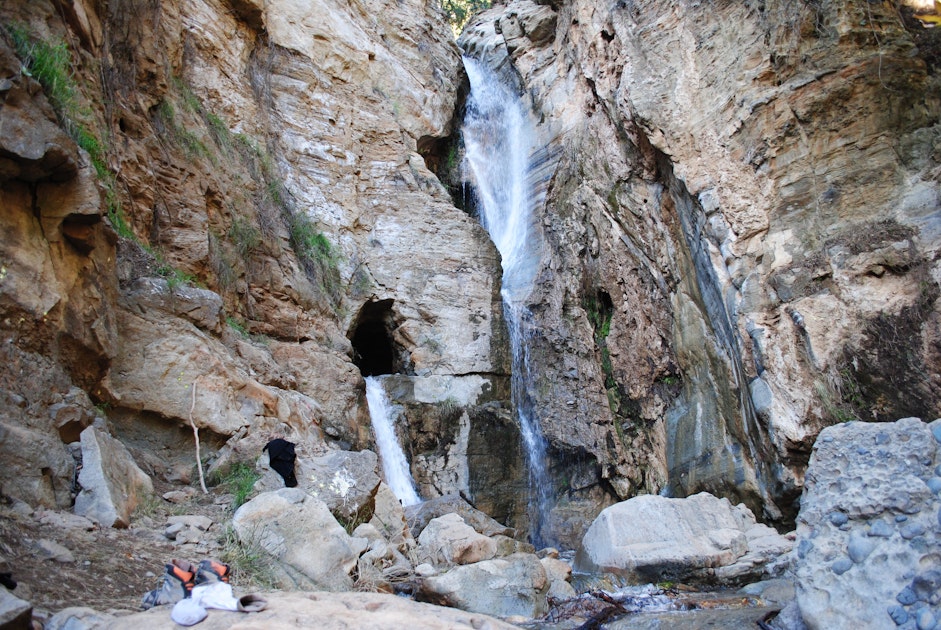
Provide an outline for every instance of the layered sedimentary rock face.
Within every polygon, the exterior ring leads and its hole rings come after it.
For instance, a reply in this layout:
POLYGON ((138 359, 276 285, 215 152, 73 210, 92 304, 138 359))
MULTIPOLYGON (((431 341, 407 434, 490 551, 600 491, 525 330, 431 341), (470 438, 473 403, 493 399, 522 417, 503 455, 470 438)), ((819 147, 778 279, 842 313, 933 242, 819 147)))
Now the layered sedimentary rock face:
POLYGON ((203 429, 204 445, 210 454, 231 437, 229 457, 256 457, 269 435, 287 436, 316 454, 327 442, 350 449, 372 444, 361 373, 440 379, 438 403, 454 395, 469 407, 499 395, 507 370, 499 292, 499 257, 479 223, 460 211, 431 169, 443 170, 463 73, 458 50, 440 11, 423 3, 332 3, 199 0, 94 3, 6 2, 0 14, 7 31, 2 39, 3 145, 0 150, 3 204, 2 292, 4 450, 10 450, 2 491, 20 499, 68 505, 73 462, 64 442, 99 416, 129 445, 149 473, 173 475, 174 463, 193 460, 188 423, 203 429), (69 80, 67 99, 46 85, 35 50, 65 50, 62 71, 69 80))
POLYGON ((577 1, 566 3, 511 2, 480 15, 460 37, 463 49, 498 69, 528 97, 550 154, 557 156, 541 220, 548 246, 532 305, 544 387, 537 387, 542 422, 554 448, 567 505, 556 510, 561 519, 596 482, 618 496, 663 491, 682 495, 705 489, 742 500, 770 519, 792 518, 811 443, 822 426, 854 417, 869 421, 939 414, 939 290, 938 79, 929 66, 937 61, 896 7, 863 3, 712 3, 622 2, 609 5, 577 1), (561 476, 571 461, 588 469, 588 479, 561 476))

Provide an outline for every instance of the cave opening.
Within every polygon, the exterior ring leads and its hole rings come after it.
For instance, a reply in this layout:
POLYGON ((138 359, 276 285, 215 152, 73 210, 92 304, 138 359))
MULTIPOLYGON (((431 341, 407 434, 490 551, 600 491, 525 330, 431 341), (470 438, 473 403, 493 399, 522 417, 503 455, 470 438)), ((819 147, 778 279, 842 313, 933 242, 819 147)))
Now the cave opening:
POLYGON ((394 300, 387 299, 367 302, 362 306, 355 320, 350 337, 354 353, 353 360, 364 376, 374 376, 401 372, 401 362, 391 333, 395 329, 394 316, 392 308, 394 300))

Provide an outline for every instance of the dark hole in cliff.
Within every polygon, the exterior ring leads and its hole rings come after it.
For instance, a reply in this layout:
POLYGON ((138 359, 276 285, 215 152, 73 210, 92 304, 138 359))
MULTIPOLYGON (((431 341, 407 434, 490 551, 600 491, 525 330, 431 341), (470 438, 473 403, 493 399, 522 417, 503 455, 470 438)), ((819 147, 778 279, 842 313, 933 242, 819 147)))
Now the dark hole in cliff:
POLYGON ((417 143, 417 151, 422 157, 426 166, 437 178, 449 193, 455 206, 466 211, 463 195, 461 164, 463 152, 459 130, 449 136, 443 137, 422 136, 417 143))
POLYGON ((417 150, 424 160, 427 168, 432 172, 437 174, 441 168, 442 162, 446 157, 449 142, 449 138, 437 138, 430 136, 422 136, 417 143, 417 150))
POLYGON ((393 299, 366 302, 360 310, 352 329, 351 340, 354 353, 354 362, 359 368, 364 377, 401 372, 401 362, 398 358, 392 334, 395 327, 392 308, 393 299))

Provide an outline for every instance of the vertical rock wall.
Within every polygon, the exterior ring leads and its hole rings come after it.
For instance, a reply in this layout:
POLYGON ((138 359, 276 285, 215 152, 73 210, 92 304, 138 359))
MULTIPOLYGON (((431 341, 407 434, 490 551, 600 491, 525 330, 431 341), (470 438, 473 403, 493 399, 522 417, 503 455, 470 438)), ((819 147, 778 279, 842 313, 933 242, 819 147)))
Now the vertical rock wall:
POLYGON ((550 251, 544 259, 540 290, 533 298, 543 385, 538 392, 542 421, 554 447, 562 500, 557 511, 558 525, 600 505, 588 487, 621 499, 640 491, 683 495, 704 489, 746 502, 767 519, 792 519, 811 443, 822 427, 851 417, 882 421, 906 415, 937 416, 941 411, 938 339, 941 224, 939 185, 938 79, 929 47, 918 48, 898 6, 860 2, 674 3, 638 0, 607 5, 586 1, 538 4, 524 0, 493 8, 470 24, 459 43, 523 86, 551 153, 558 156, 542 218, 550 251), (576 483, 562 472, 573 462, 588 462, 592 481, 576 483))
POLYGON ((506 374, 498 256, 480 225, 458 209, 432 171, 442 163, 463 76, 458 52, 442 13, 426 2, 322 2, 230 0, 29 0, 0 7, 1 175, 3 239, 0 249, 0 333, 5 361, 0 367, 4 466, 2 493, 33 503, 70 505, 73 462, 65 443, 94 420, 125 441, 146 472, 177 480, 193 461, 190 419, 203 430, 204 447, 212 454, 228 440, 225 457, 253 460, 274 434, 294 440, 308 457, 329 447, 364 448, 371 444, 359 359, 376 343, 388 345, 403 378, 442 378, 440 403, 455 389, 467 407, 496 398, 506 374), (64 104, 40 84, 25 43, 66 47, 65 68, 74 100, 64 104), (382 312, 373 342, 354 348, 364 313, 382 312))

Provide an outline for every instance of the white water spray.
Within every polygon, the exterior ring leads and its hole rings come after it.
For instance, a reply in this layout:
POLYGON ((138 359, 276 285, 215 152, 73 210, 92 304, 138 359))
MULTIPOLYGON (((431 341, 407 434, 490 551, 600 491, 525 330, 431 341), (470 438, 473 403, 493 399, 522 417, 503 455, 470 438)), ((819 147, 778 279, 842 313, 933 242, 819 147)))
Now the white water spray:
POLYGON ((365 377, 367 401, 371 418, 371 423, 376 439, 385 480, 395 495, 404 506, 414 505, 421 502, 413 481, 405 455, 396 437, 392 419, 391 406, 379 378, 372 376, 365 377))
POLYGON ((512 351, 512 394, 528 459, 531 491, 530 508, 533 545, 542 546, 546 541, 542 531, 551 505, 552 493, 546 460, 547 444, 535 415, 532 394, 533 380, 528 351, 528 321, 532 318, 526 302, 531 292, 541 254, 541 244, 533 227, 534 211, 541 198, 532 180, 531 161, 535 146, 534 132, 520 98, 491 71, 474 59, 465 58, 464 63, 472 86, 462 130, 466 154, 465 166, 475 185, 482 222, 501 255, 503 264, 502 295, 512 351))

